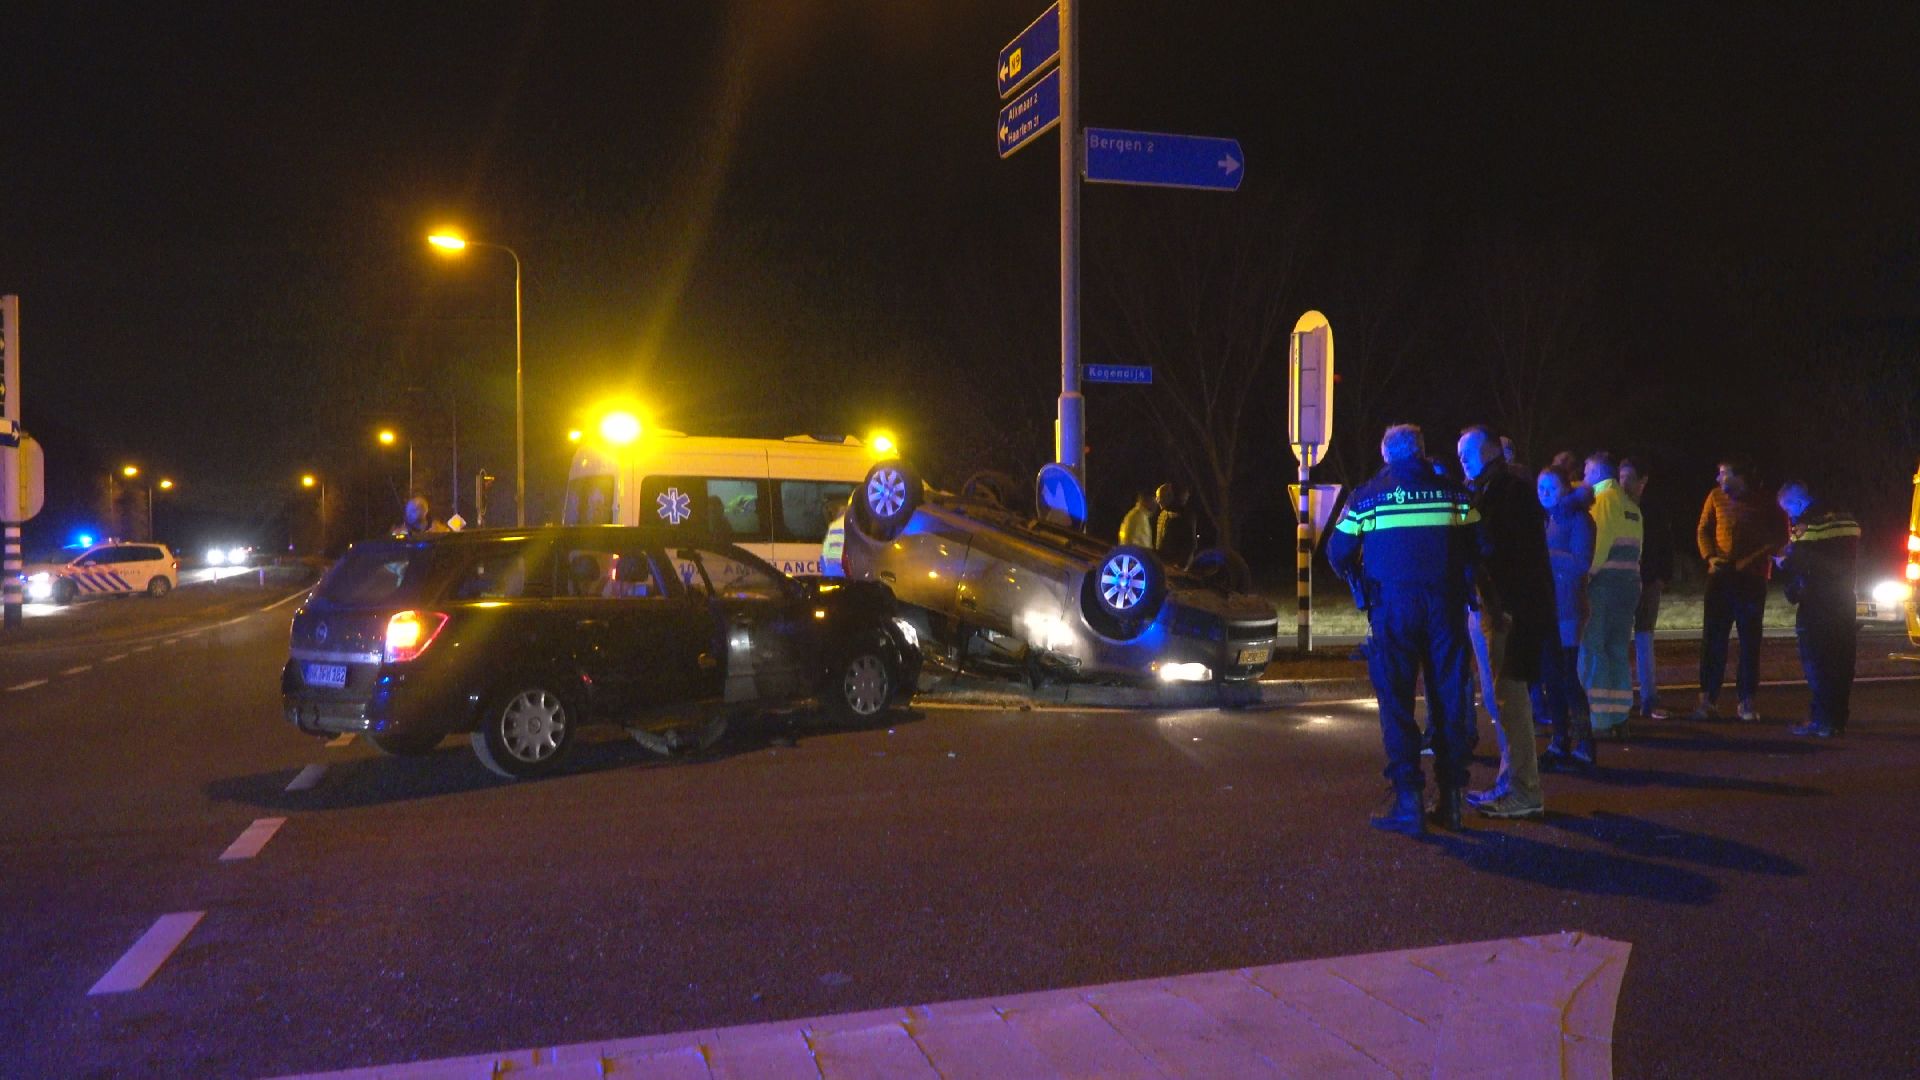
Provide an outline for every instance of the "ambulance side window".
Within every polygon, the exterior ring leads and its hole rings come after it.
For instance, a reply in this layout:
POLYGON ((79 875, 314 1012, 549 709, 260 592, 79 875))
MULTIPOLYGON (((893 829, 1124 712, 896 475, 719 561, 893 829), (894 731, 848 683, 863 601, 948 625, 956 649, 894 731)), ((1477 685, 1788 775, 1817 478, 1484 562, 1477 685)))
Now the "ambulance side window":
POLYGON ((817 544, 824 540, 829 524, 845 510, 855 485, 845 481, 816 481, 778 480, 777 485, 779 508, 774 539, 778 542, 817 544))

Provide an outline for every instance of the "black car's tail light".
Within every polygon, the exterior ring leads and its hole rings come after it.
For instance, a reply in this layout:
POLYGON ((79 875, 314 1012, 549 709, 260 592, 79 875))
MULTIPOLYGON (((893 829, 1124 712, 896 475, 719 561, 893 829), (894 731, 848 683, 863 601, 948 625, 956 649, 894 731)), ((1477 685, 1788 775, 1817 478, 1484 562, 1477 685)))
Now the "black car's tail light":
POLYGON ((429 647, 450 618, 446 613, 405 610, 390 617, 386 628, 384 658, 387 663, 400 663, 414 660, 429 647))

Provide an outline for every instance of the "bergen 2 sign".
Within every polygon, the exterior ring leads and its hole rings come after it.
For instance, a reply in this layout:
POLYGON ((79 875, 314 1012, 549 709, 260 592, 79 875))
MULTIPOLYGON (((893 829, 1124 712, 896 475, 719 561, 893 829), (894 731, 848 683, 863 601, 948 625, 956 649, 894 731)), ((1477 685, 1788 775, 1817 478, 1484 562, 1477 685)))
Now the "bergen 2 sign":
POLYGON ((1059 124, 1061 116, 1059 73, 1056 69, 1010 101, 1000 110, 997 132, 999 155, 1004 159, 1059 124))
POLYGON ((1237 191, 1244 174, 1244 155, 1236 139, 1087 127, 1085 131, 1085 179, 1092 182, 1228 191, 1237 191))

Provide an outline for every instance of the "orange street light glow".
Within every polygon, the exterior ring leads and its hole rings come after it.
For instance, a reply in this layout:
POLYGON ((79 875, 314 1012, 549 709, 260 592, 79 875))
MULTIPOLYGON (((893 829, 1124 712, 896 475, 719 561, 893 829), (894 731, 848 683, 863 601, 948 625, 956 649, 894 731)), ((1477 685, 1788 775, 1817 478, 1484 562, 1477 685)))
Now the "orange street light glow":
POLYGON ((157 485, 163 490, 171 490, 174 486, 174 482, 169 479, 162 478, 157 485))
POLYGON ((583 437, 583 432, 577 428, 568 430, 567 438, 570 443, 579 443, 583 437))
POLYGON ((317 482, 316 477, 310 473, 302 476, 301 481, 302 487, 311 488, 315 486, 317 482))
POLYGON ((467 241, 456 234, 444 231, 428 236, 428 241, 431 245, 450 252, 456 252, 463 251, 467 246, 467 241))
POLYGON ((135 466, 131 465, 127 465, 122 468, 121 472, 123 476, 130 478, 137 476, 140 470, 135 466))
POLYGON ((397 436, 395 432, 389 429, 383 429, 377 435, 378 440, 382 445, 389 446, 393 445, 397 441, 397 436))

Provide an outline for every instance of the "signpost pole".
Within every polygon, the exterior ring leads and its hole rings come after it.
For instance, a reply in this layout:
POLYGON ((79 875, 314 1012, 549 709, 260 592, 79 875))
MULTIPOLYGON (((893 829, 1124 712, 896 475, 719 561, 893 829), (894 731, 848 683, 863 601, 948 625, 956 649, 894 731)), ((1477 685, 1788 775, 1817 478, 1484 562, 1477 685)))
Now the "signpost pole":
POLYGON ((1071 470, 1085 487, 1087 479, 1084 455, 1085 441, 1084 408, 1079 360, 1080 316, 1080 188, 1078 162, 1081 144, 1078 110, 1080 93, 1077 48, 1079 32, 1076 0, 1058 0, 1060 113, 1059 131, 1061 348, 1061 391, 1058 403, 1057 461, 1071 470))
POLYGON ((23 616, 22 574, 23 570, 22 531, 15 508, 22 501, 24 488, 14 489, 26 482, 26 461, 20 445, 19 424, 21 416, 18 296, 8 295, 0 298, 0 409, 11 445, 0 447, 0 453, 9 459, 0 470, 0 476, 8 480, 6 491, 0 491, 0 520, 4 521, 4 551, 0 558, 0 625, 9 630, 21 627, 23 616))
POLYGON ((1312 562, 1315 542, 1311 505, 1312 488, 1310 475, 1314 454, 1314 447, 1304 447, 1300 449, 1298 479, 1298 519, 1296 535, 1297 601, 1297 648, 1303 655, 1311 651, 1312 562))

